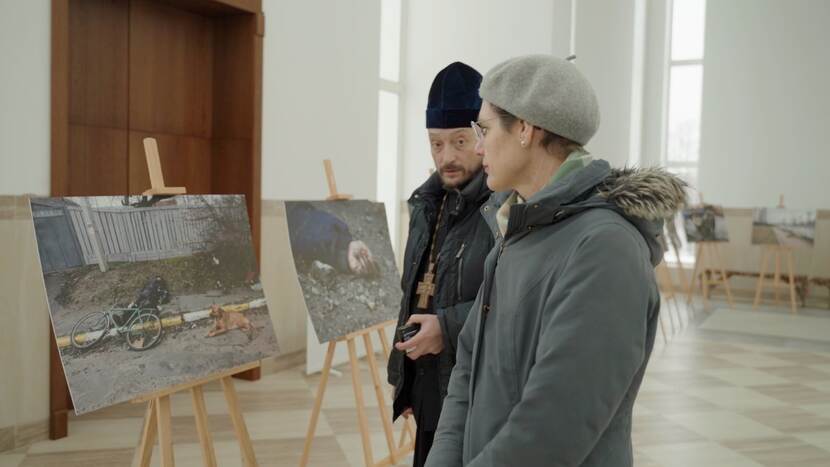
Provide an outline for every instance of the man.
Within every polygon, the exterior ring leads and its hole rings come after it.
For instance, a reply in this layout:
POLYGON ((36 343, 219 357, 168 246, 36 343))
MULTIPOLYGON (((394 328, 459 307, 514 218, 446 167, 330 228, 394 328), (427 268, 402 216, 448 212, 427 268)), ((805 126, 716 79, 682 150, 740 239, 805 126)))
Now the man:
POLYGON ((435 171, 423 185, 414 192, 410 199, 410 226, 404 261, 402 284, 404 294, 398 324, 420 324, 420 331, 404 343, 397 340, 388 365, 388 382, 394 386, 394 418, 412 413, 417 424, 414 466, 422 466, 430 449, 455 358, 457 338, 481 284, 484 259, 493 245, 492 234, 479 213, 479 208, 490 196, 480 159, 475 152, 475 136, 468 122, 478 114, 481 102, 477 92, 482 76, 471 67, 457 61, 439 72, 432 85, 429 95, 426 121, 435 171))
POLYGON ((483 80, 480 92, 484 102, 477 122, 473 122, 490 188, 498 192, 481 210, 497 239, 486 261, 483 286, 459 337, 457 359, 427 467, 561 466, 628 467, 633 465, 631 438, 632 410, 654 341, 660 300, 652 268, 663 258, 658 239, 662 227, 660 219, 672 217, 684 200, 684 183, 660 170, 612 171, 605 160, 593 160, 583 148, 599 126, 599 109, 592 87, 572 63, 549 56, 535 55, 511 59, 493 68, 483 80))

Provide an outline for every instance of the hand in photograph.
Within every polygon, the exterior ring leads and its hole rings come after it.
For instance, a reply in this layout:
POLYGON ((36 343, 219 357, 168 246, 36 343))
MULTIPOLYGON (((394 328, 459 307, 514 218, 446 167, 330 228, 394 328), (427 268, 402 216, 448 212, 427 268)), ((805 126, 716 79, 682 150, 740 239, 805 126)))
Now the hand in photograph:
POLYGON ((348 265, 351 272, 358 275, 373 275, 378 273, 378 268, 371 252, 365 243, 358 240, 354 240, 349 243, 347 254, 348 265))

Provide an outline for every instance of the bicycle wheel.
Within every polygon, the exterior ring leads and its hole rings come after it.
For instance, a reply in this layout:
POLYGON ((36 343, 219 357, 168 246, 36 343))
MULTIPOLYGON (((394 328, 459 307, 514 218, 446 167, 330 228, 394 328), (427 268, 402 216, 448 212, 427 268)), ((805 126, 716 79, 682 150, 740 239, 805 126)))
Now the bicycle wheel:
POLYGON ((108 332, 111 324, 111 321, 107 312, 100 311, 89 313, 81 318, 74 326, 70 338, 72 346, 79 350, 87 349, 99 343, 108 332))
POLYGON ((126 340, 128 345, 131 349, 139 351, 146 350, 154 346, 161 340, 162 326, 160 318, 154 314, 148 313, 141 313, 129 324, 126 333, 126 340))

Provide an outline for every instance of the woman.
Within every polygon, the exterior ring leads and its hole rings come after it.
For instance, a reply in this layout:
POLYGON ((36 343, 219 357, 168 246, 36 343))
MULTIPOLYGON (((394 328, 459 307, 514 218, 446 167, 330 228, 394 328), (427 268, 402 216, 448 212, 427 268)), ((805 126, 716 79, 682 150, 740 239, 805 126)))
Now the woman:
POLYGON ((481 210, 496 237, 496 245, 486 260, 484 283, 459 338, 457 360, 427 466, 632 466, 631 411, 654 341, 660 300, 652 269, 664 254, 658 241, 662 219, 672 216, 684 199, 684 183, 660 170, 613 171, 605 160, 593 160, 583 148, 599 127, 599 109, 592 87, 572 63, 548 56, 537 55, 514 58, 494 67, 484 78, 480 92, 484 102, 475 128, 490 188, 498 193, 481 210))

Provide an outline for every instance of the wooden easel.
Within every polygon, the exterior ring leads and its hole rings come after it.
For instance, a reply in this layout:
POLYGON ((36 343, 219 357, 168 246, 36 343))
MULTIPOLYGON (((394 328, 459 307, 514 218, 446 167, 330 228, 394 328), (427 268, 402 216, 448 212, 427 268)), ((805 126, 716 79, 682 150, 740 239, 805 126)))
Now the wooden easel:
POLYGON ((664 342, 668 343, 668 337, 672 337, 676 334, 678 326, 681 330, 691 320, 690 313, 691 307, 686 307, 686 322, 684 322, 678 298, 687 285, 686 277, 680 255, 680 246, 676 229, 675 218, 667 219, 664 230, 667 246, 674 251, 677 267, 679 286, 675 283, 671 272, 666 263, 662 262, 655 267, 655 275, 661 286, 661 296, 667 303, 666 311, 660 315, 660 326, 664 342), (667 337, 665 318, 667 314, 671 326, 670 336, 667 337))
MULTIPOLYGON (((162 467, 174 467, 175 463, 173 447, 171 415, 171 395, 184 391, 190 391, 192 399, 197 430, 202 450, 204 465, 208 467, 217 467, 217 461, 208 424, 208 416, 204 398, 204 385, 218 380, 223 389, 229 413, 239 443, 244 467, 257 467, 257 463, 249 434, 241 412, 235 388, 231 376, 238 373, 260 367, 259 362, 254 362, 227 370, 134 399, 132 403, 147 403, 143 427, 139 443, 134 456, 133 466, 149 467, 156 438, 158 436, 162 467)), ((165 187, 156 140, 150 137, 143 140, 151 182, 151 189, 145 191, 143 195, 165 195, 186 194, 185 187, 165 187)))
POLYGON ((171 467, 175 465, 173 448, 170 397, 175 393, 190 390, 193 403, 194 414, 205 466, 214 467, 218 466, 208 424, 208 416, 204 398, 204 385, 219 380, 224 391, 229 413, 240 447, 244 467, 254 467, 258 466, 249 434, 241 412, 237 396, 231 375, 259 367, 259 362, 254 362, 203 378, 135 399, 131 402, 138 403, 148 403, 139 445, 135 453, 133 466, 149 467, 156 436, 158 436, 162 467, 171 467))
POLYGON ((327 159, 323 161, 328 185, 330 194, 326 199, 327 201, 344 200, 350 200, 354 197, 352 195, 344 194, 340 194, 337 189, 336 182, 334 174, 331 160, 327 159))
MULTIPOLYGON (((790 304, 792 313, 797 313, 798 306, 796 297, 795 276, 792 248, 780 245, 764 245, 762 250, 761 263, 755 297, 753 305, 754 310, 763 302, 762 295, 764 290, 768 282, 766 279, 767 267, 770 258, 774 258, 775 264, 772 285, 774 292, 775 303, 779 305, 780 301, 779 292, 781 288, 788 288, 790 295, 790 304), (782 261, 786 261, 788 280, 786 284, 781 282, 781 265, 782 261)), ((784 198, 781 194, 779 201, 778 208, 784 208, 784 198)))
POLYGON ((796 297, 796 293, 793 254, 791 247, 776 245, 763 245, 761 264, 753 307, 755 310, 763 301, 762 293, 768 284, 774 289, 774 299, 776 304, 780 304, 780 299, 779 292, 781 288, 789 288, 791 312, 796 314, 798 307, 796 297), (773 257, 775 266, 772 283, 766 279, 768 262, 773 257), (783 261, 786 261, 786 273, 789 280, 785 283, 781 281, 781 267, 783 261))
POLYGON ((687 293, 687 302, 691 302, 696 281, 700 281, 704 303, 704 307, 708 307, 709 290, 711 285, 715 285, 720 283, 724 286, 730 308, 734 308, 734 303, 728 278, 723 263, 722 257, 720 251, 720 242, 698 242, 694 269, 687 293), (709 267, 705 266, 708 262, 709 267))
POLYGON ((150 189, 144 191, 143 195, 147 196, 156 195, 173 195, 186 194, 186 187, 168 187, 165 185, 157 143, 156 138, 144 138, 143 141, 151 185, 150 189))
MULTIPOLYGON (((388 321, 345 336, 329 342, 326 355, 306 437, 303 453, 299 465, 303 467, 307 465, 328 380, 337 343, 345 342, 348 348, 353 387, 357 409, 365 466, 370 467, 392 466, 396 464, 414 448, 415 433, 410 419, 406 419, 399 441, 395 443, 395 434, 391 415, 385 402, 385 392, 381 380, 371 338, 372 333, 377 332, 385 356, 390 355, 391 350, 384 328, 397 322, 388 321), (389 455, 378 461, 374 460, 360 374, 360 370, 355 341, 362 338, 366 351, 366 357, 372 378, 388 449, 389 455)), ((337 193, 331 161, 325 159, 324 164, 330 192, 328 200, 350 200, 353 196, 337 193)))
MULTIPOLYGON (((668 241, 670 242, 671 246, 674 251, 675 259, 677 266, 678 279, 680 288, 687 284, 687 281, 680 253, 681 245, 673 240, 678 237, 675 222, 673 218, 671 228, 672 232, 668 241)), ((667 268, 668 278, 671 279, 671 273, 667 268)), ((672 282, 672 287, 674 287, 674 282, 672 282)))
MULTIPOLYGON (((692 298, 692 294, 695 288, 695 282, 699 279, 701 284, 704 308, 708 307, 709 290, 710 286, 721 282, 725 289, 730 308, 734 308, 734 303, 729 284, 729 279, 726 273, 720 250, 720 242, 703 241, 696 244, 696 251, 695 266, 688 286, 687 295, 687 303, 691 303, 692 298), (711 266, 708 268, 705 266, 707 257, 711 266)), ((701 207, 705 206, 703 197, 703 193, 699 193, 699 202, 701 207)))

